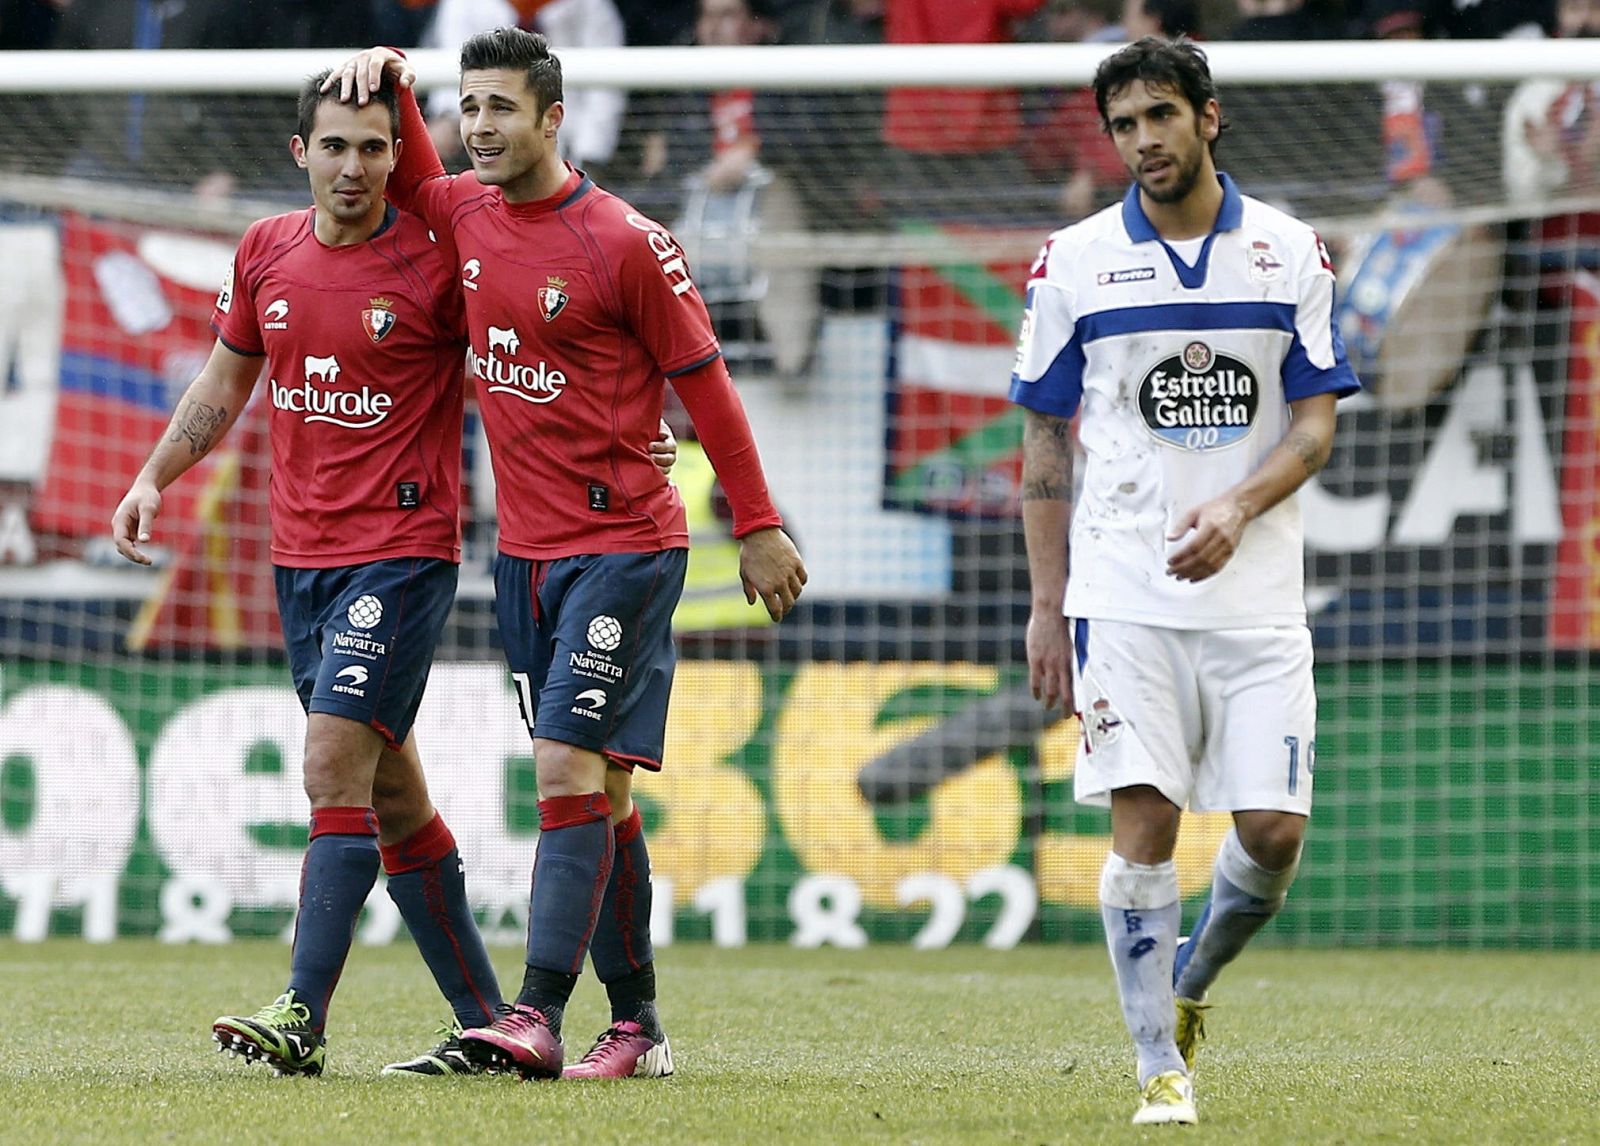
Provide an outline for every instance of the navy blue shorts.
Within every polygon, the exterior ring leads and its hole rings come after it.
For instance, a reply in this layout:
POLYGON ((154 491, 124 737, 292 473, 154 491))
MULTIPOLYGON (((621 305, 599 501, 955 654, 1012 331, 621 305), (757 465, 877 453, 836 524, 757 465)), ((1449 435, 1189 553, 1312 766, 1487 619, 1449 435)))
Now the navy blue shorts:
POLYGON ((541 562, 502 554, 495 560, 496 610, 504 648, 530 734, 598 752, 620 767, 660 770, 675 659, 670 620, 682 593, 689 551, 671 548, 657 553, 587 554, 541 562))
POLYGON ((402 745, 414 722, 442 629, 455 598, 459 568, 454 562, 436 558, 396 558, 359 565, 322 569, 274 568, 279 610, 294 685, 305 711, 337 715, 374 727, 394 750, 402 745))

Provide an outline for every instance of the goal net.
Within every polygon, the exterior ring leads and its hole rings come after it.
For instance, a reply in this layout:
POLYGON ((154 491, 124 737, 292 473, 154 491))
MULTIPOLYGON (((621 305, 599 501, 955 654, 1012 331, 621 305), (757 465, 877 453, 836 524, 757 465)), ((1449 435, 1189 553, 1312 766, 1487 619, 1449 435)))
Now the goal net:
MULTIPOLYGON (((1083 88, 1105 47, 1055 46, 950 49, 692 49, 566 52, 569 147, 601 182, 677 232, 715 319, 781 508, 812 576, 797 615, 774 627, 743 603, 719 494, 685 424, 677 479, 695 523, 697 579, 677 618, 681 650, 664 771, 638 780, 656 875, 656 939, 843 945, 1098 939, 1097 888, 1109 817, 1070 801, 1077 728, 1029 698, 1022 636, 1029 600, 1018 508, 1020 419, 1006 395, 1026 268, 1049 231, 1119 199, 1128 184, 1083 88)), ((1315 223, 1339 267, 1338 326, 1367 389, 1341 403, 1333 460, 1302 492, 1320 713, 1316 744, 1263 748, 1315 755, 1316 805, 1299 883, 1270 935, 1298 944, 1600 945, 1600 544, 1600 61, 1578 43, 1209 45, 1228 128, 1217 159, 1243 189, 1315 223)), ((252 219, 309 202, 288 150, 297 81, 341 54, 0 56, 0 934, 211 941, 282 933, 292 912, 307 811, 299 780, 304 723, 283 662, 266 547, 264 417, 252 408, 217 452, 168 492, 153 570, 123 564, 107 541, 108 517, 211 345, 210 309, 238 236, 252 219)), ((468 409, 462 587, 416 729, 431 788, 462 846, 473 896, 492 937, 521 936, 537 821, 533 760, 492 620, 493 489, 480 427, 468 409)), ((1177 860, 1191 913, 1204 893, 1225 817, 1188 817, 1177 860)), ((371 943, 400 933, 381 889, 361 928, 371 943)), ((454 60, 420 52, 422 88, 451 90, 454 60)))

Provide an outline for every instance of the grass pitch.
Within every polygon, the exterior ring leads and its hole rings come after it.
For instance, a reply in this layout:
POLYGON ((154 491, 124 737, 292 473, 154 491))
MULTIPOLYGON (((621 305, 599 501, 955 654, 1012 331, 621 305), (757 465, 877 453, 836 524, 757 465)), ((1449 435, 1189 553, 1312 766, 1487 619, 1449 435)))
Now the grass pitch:
MULTIPOLYGON (((72 939, 31 947, 0 940, 0 1141, 10 1143, 424 1143, 455 1144, 896 1143, 1122 1143, 1164 1135, 1222 1143, 1600 1143, 1595 1015, 1600 957, 1590 954, 1250 951, 1217 987, 1197 1076, 1199 1128, 1134 1128, 1132 1062, 1103 949, 1089 947, 924 951, 885 947, 856 952, 675 947, 660 953, 664 1009, 679 1070, 670 1081, 527 1085, 505 1077, 428 1082, 377 1078, 382 1064, 425 1048, 445 1008, 410 944, 354 951, 335 1003, 326 1076, 287 1080, 212 1052, 208 1024, 217 1013, 254 1011, 281 988, 288 950, 275 942, 175 948, 135 940, 97 948, 72 939)), ((568 1053, 579 1054, 607 1021, 602 990, 587 976, 567 1015, 568 1053)), ((520 951, 497 949, 496 962, 509 986, 520 973, 520 951)))

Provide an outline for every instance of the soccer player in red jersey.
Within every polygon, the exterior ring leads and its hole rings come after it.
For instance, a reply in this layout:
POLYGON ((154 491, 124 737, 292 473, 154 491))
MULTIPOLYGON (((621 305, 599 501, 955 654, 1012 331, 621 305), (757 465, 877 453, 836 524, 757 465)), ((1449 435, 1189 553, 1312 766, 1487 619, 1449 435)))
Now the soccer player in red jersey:
MULTIPOLYGON (((387 206, 382 195, 397 154, 398 105, 392 84, 361 109, 322 94, 319 77, 303 86, 291 152, 309 177, 315 207, 258 221, 245 234, 212 318, 217 339, 208 362, 180 402, 170 425, 113 516, 118 551, 142 565, 163 490, 213 449, 249 401, 265 365, 270 412, 272 549, 281 619, 295 685, 308 714, 303 773, 312 809, 288 988, 276 1002, 250 1017, 222 1017, 213 1025, 218 1044, 287 1073, 318 1074, 324 1065, 326 1010, 350 947, 354 924, 383 864, 389 890, 461 1026, 488 1024, 502 997, 468 904, 456 842, 431 803, 411 730, 458 573, 464 315, 454 265, 419 219, 387 206)), ((384 1069, 387 1074, 436 1075, 477 1073, 452 1035, 428 1053, 384 1069)))
POLYGON ((462 1035, 468 1054, 534 1078, 563 1076, 562 1014, 588 952, 610 996, 613 1023, 565 1078, 660 1077, 672 1072, 671 1052, 656 1010, 648 852, 630 792, 634 767, 660 768, 674 656, 669 620, 682 590, 688 540, 683 503, 644 453, 672 382, 732 503, 746 595, 778 620, 792 608, 807 575, 768 494, 755 443, 681 248, 671 234, 561 160, 556 142, 563 115, 561 65, 538 34, 502 28, 470 38, 461 48, 461 129, 474 171, 446 177, 409 89, 410 70, 398 54, 382 48, 360 54, 337 72, 341 93, 363 101, 387 70, 400 79, 403 150, 387 192, 398 206, 415 212, 455 244, 469 322, 469 372, 474 376, 496 473, 500 536, 496 581, 499 628, 535 746, 542 830, 534 867, 525 979, 519 996, 490 1025, 462 1035))

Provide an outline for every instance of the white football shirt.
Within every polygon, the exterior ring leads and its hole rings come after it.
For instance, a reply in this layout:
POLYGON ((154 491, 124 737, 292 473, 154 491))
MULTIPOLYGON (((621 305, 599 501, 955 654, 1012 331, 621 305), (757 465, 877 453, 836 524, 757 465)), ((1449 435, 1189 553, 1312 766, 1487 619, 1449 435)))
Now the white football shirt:
POLYGON ((1286 434, 1290 403, 1319 393, 1351 394, 1360 388, 1332 319, 1334 276, 1325 249, 1310 226, 1239 192, 1227 175, 1220 175, 1225 200, 1192 265, 1161 238, 1144 214, 1135 185, 1123 201, 1050 236, 1033 267, 1010 393, 1012 401, 1041 413, 1079 418, 1078 437, 1087 458, 1083 486, 1072 520, 1070 570, 1063 612, 1075 618, 1117 620, 1180 629, 1236 628, 1304 623, 1302 526, 1297 498, 1288 498, 1247 525, 1237 551, 1221 572, 1201 582, 1181 582, 1165 571, 1169 555, 1185 542, 1165 540, 1174 522, 1191 508, 1226 491, 1252 473, 1286 434))

